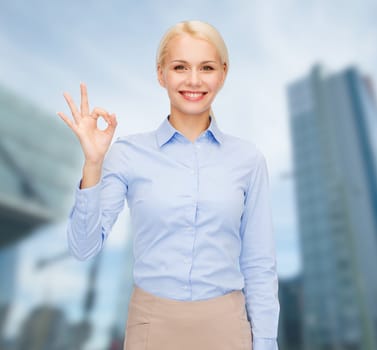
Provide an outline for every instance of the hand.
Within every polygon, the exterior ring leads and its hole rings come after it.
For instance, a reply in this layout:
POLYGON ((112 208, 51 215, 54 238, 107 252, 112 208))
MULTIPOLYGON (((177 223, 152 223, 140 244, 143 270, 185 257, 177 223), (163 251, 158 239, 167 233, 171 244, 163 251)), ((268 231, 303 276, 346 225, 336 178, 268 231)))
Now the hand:
POLYGON ((87 89, 85 84, 81 83, 80 85, 81 95, 81 101, 80 112, 76 107, 71 97, 68 93, 64 93, 63 95, 67 102, 72 113, 74 121, 73 121, 62 112, 57 113, 72 130, 78 138, 82 147, 85 157, 85 162, 92 164, 98 164, 102 162, 109 147, 117 125, 117 122, 115 114, 110 114, 105 110, 99 107, 94 108, 90 114, 89 111, 89 107, 87 89), (106 129, 102 130, 97 128, 97 119, 101 116, 104 118, 108 125, 106 129))

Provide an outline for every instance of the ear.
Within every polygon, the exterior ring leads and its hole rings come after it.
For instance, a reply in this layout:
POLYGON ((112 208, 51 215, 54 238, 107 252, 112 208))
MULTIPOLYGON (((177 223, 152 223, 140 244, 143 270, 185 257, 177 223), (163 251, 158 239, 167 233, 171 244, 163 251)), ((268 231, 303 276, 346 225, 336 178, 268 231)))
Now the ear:
POLYGON ((226 63, 224 63, 223 66, 222 77, 220 86, 222 87, 225 81, 228 71, 228 67, 226 63))
POLYGON ((166 88, 166 86, 163 69, 161 65, 158 65, 157 70, 157 74, 159 83, 162 87, 166 88))

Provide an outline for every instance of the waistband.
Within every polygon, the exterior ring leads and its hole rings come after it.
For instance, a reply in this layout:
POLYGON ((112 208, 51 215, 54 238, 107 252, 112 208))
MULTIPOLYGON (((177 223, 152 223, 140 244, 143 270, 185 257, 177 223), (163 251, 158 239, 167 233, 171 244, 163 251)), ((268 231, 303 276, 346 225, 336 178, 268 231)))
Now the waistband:
POLYGON ((134 284, 130 302, 130 307, 137 308, 140 312, 144 312, 150 315, 163 315, 170 318, 179 317, 179 318, 188 317, 204 318, 230 314, 234 315, 241 318, 246 318, 245 297, 242 290, 235 290, 226 294, 207 299, 189 301, 166 298, 152 294, 134 284))

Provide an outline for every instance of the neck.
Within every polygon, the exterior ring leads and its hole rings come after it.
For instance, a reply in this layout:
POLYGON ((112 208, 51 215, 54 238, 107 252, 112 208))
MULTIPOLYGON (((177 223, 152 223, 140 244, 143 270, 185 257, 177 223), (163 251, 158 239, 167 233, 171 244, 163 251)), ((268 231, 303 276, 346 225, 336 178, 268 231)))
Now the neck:
POLYGON ((210 124, 209 112, 201 115, 182 115, 175 113, 171 113, 169 117, 169 121, 175 129, 176 129, 180 132, 188 139, 192 142, 194 142, 200 134, 208 128, 210 124))

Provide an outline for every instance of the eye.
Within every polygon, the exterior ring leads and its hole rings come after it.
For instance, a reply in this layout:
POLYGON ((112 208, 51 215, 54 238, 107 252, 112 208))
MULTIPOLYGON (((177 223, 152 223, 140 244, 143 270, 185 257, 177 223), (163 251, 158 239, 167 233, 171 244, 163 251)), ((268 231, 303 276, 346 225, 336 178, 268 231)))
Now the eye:
POLYGON ((211 71, 215 69, 211 66, 207 65, 206 65, 201 68, 205 71, 211 71))
POLYGON ((175 67, 174 65, 174 70, 179 71, 181 71, 185 69, 185 66, 183 65, 176 65, 175 67))

